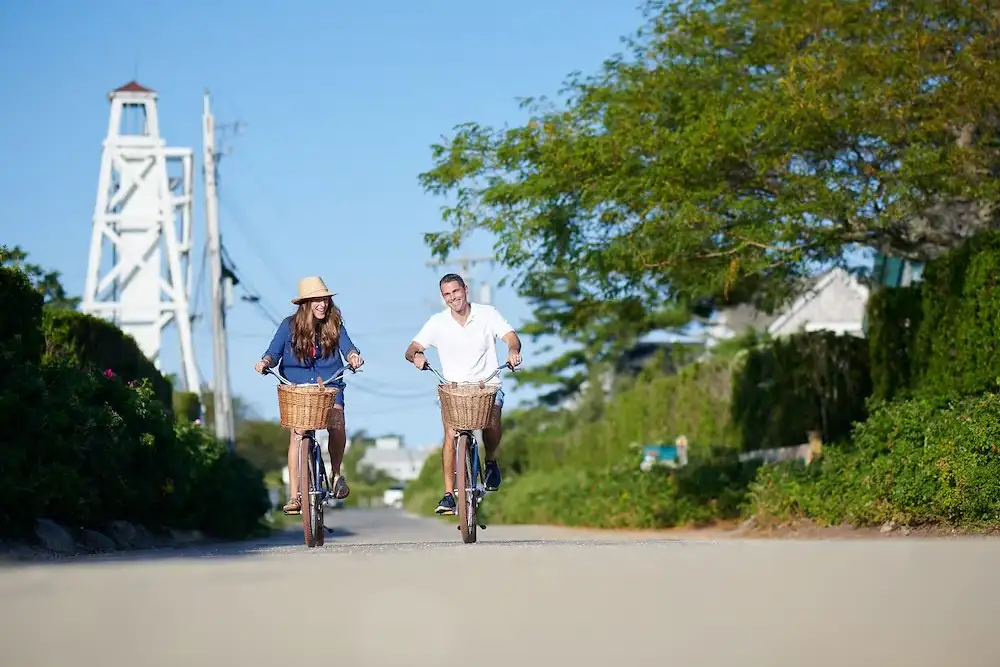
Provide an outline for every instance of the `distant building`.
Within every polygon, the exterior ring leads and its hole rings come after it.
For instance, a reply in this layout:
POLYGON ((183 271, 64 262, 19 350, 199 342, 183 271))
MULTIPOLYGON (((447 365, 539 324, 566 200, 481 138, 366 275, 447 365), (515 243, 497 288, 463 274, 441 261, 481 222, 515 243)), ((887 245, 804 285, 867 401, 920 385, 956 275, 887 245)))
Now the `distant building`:
POLYGON ((398 436, 387 436, 375 439, 375 445, 366 450, 358 465, 380 471, 402 482, 407 482, 417 478, 427 458, 439 445, 434 445, 417 448, 404 448, 402 439, 398 436))
POLYGON ((839 267, 830 270, 812 279, 808 288, 788 306, 771 315, 756 310, 751 306, 745 304, 719 311, 714 315, 708 328, 706 346, 711 347, 721 341, 731 339, 751 329, 777 337, 785 336, 804 331, 830 331, 860 336, 864 335, 863 327, 869 294, 869 289, 850 273, 839 267))

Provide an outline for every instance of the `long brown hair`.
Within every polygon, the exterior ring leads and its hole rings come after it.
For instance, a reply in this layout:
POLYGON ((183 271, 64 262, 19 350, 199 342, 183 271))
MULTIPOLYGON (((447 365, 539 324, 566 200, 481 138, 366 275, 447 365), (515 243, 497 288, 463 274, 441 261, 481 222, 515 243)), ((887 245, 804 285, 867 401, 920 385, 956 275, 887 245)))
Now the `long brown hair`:
POLYGON ((328 308, 326 318, 320 323, 313 317, 310 300, 300 303, 291 323, 292 337, 292 349, 298 359, 303 362, 312 357, 316 342, 317 324, 320 324, 319 331, 320 357, 325 358, 332 355, 339 342, 339 336, 342 323, 342 315, 340 310, 333 302, 332 298, 326 297, 328 308))

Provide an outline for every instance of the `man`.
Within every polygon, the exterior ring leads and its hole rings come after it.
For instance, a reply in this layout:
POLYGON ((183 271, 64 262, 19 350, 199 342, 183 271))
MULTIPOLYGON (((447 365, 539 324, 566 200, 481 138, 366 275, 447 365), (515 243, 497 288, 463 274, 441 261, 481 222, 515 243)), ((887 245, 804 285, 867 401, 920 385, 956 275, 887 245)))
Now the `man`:
MULTIPOLYGON (((493 306, 469 302, 467 287, 460 275, 451 273, 442 277, 439 282, 440 292, 448 308, 429 318, 405 351, 405 358, 414 364, 417 369, 423 370, 427 362, 424 351, 432 346, 437 348, 441 364, 440 372, 447 381, 461 382, 486 380, 497 368, 496 338, 502 338, 508 347, 507 361, 515 368, 521 361, 521 342, 516 332, 493 306)), ((497 392, 493 425, 483 430, 485 454, 485 487, 494 492, 501 484, 501 472, 495 457, 502 435, 500 419, 504 395, 502 389, 497 392)), ((435 510, 439 514, 454 514, 456 509, 453 486, 455 459, 454 435, 444 424, 444 445, 442 449, 442 467, 446 492, 435 510)))

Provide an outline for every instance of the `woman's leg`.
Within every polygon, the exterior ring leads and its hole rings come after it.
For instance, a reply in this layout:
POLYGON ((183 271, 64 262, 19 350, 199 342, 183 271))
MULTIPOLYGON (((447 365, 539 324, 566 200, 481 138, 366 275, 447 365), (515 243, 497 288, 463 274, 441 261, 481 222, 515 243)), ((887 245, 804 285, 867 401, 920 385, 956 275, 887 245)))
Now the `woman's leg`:
POLYGON ((289 445, 287 456, 287 462, 289 474, 290 497, 283 509, 287 513, 301 511, 301 505, 298 495, 299 491, 298 466, 298 450, 299 436, 294 429, 290 431, 289 445))
POLYGON ((338 499, 346 498, 351 493, 346 481, 342 475, 341 470, 346 444, 346 428, 344 406, 343 391, 338 391, 336 401, 331 414, 331 421, 329 427, 328 451, 330 456, 333 491, 334 497, 338 499))

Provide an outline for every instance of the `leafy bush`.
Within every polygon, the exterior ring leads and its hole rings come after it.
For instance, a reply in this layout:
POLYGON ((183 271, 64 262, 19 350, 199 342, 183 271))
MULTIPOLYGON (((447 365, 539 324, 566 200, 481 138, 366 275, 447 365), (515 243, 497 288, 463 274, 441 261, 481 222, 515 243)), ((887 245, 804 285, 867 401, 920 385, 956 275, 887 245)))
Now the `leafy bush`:
POLYGON ((879 399, 906 398, 918 368, 914 362, 917 335, 921 328, 923 314, 921 285, 917 285, 890 289, 884 288, 876 289, 871 292, 867 306, 868 338, 872 395, 879 399))
POLYGON ((731 448, 705 451, 703 458, 695 456, 686 467, 674 469, 656 467, 647 473, 637 470, 638 460, 601 469, 565 469, 544 473, 530 473, 514 480, 484 502, 483 507, 487 520, 505 523, 544 524, 614 528, 645 529, 707 524, 740 516, 742 504, 758 464, 741 464, 731 448))
POLYGON ((742 448, 748 450, 793 446, 805 442, 809 431, 820 430, 825 441, 835 441, 847 435, 853 423, 864 418, 866 413, 865 402, 871 391, 868 356, 868 343, 862 338, 825 332, 807 332, 771 341, 750 349, 734 383, 731 412, 734 425, 739 429, 742 448))
POLYGON ((1000 301, 995 293, 1000 279, 1000 230, 979 233, 957 248, 928 263, 924 270, 922 285, 905 288, 882 288, 874 291, 868 305, 869 341, 872 357, 872 375, 876 397, 886 399, 894 398, 975 395, 990 389, 1000 372, 1000 346, 996 334, 1000 326, 1000 301))
POLYGON ((857 426, 851 443, 825 449, 822 457, 807 468, 798 463, 764 467, 751 487, 750 508, 759 521, 770 523, 805 517, 827 525, 845 522, 857 525, 875 525, 891 520, 904 525, 937 524, 974 525, 1000 523, 1000 397, 995 392, 953 401, 922 398, 879 405, 866 422, 857 426))
POLYGON ((104 370, 109 368, 128 381, 149 380, 158 399, 171 412, 173 408, 172 388, 169 382, 143 353, 134 339, 107 320, 73 311, 45 309, 42 322, 45 344, 45 358, 66 360, 83 370, 104 370))
POLYGON ((245 460, 228 452, 202 428, 175 422, 158 395, 170 387, 129 338, 104 321, 70 312, 46 311, 42 320, 40 294, 13 269, 0 268, 0 287, 5 313, 0 330, 0 437, 0 535, 27 533, 37 517, 48 517, 72 526, 101 527, 116 518, 139 522, 151 528, 197 528, 220 537, 239 537, 253 530, 270 505, 261 475, 245 460), (42 325, 47 333, 45 358, 39 363, 42 347, 42 325), (118 361, 126 370, 124 379, 115 373, 118 361))
POLYGON ((40 359, 43 347, 43 338, 41 333, 42 295, 34 289, 28 277, 21 270, 0 266, 0 302, 3 306, 4 313, 0 320, 0 352, 30 362, 36 362, 40 359))

